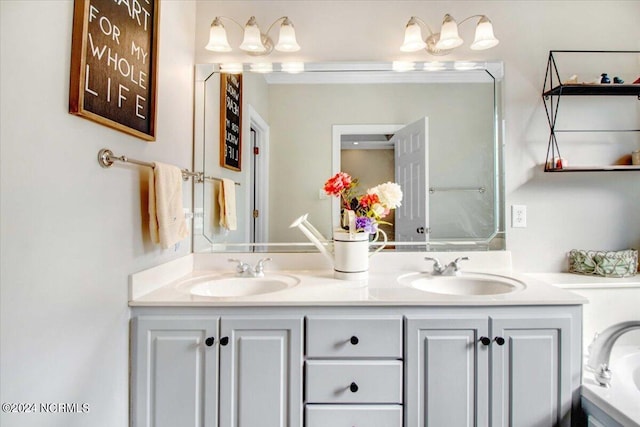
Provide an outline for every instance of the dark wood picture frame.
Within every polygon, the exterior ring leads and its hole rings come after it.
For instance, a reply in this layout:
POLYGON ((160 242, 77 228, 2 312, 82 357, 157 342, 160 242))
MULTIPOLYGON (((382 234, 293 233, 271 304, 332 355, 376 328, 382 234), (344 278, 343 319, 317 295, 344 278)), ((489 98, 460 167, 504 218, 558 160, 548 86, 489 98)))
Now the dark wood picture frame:
POLYGON ((242 149, 242 74, 221 73, 220 80, 220 166, 237 171, 241 171, 242 149))
POLYGON ((71 57, 69 112, 148 141, 155 141, 158 48, 159 0, 139 0, 135 2, 115 2, 111 0, 74 0, 74 9, 71 57))

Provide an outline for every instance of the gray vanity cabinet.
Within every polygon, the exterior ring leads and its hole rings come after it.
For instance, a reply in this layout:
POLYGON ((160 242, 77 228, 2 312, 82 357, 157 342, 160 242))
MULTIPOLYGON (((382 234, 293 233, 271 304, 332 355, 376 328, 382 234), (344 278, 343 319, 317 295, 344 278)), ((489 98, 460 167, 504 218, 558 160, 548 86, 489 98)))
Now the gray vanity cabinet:
MULTIPOLYGON (((406 323, 406 359, 407 371, 405 399, 407 426, 490 427, 570 426, 574 386, 576 382, 572 375, 572 360, 576 360, 576 344, 572 336, 572 318, 568 315, 546 316, 506 315, 472 316, 451 314, 446 316, 408 316, 406 323)), ((523 314, 528 310, 520 309, 523 314)))
POLYGON ((253 426, 302 427, 302 317, 272 316, 222 316, 218 317, 186 316, 136 316, 133 321, 132 342, 132 426, 137 427, 249 427, 253 426))

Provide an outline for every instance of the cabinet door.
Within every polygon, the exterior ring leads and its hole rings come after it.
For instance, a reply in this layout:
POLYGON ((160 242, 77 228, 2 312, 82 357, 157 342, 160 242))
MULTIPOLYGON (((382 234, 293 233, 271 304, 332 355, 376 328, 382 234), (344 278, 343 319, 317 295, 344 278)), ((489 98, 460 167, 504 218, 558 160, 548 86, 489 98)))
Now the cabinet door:
POLYGON ((217 345, 210 345, 212 340, 206 340, 212 336, 217 344, 218 318, 212 318, 139 316, 133 319, 132 344, 132 426, 137 427, 210 427, 216 425, 217 415, 217 345))
POLYGON ((221 337, 228 337, 228 344, 221 347, 220 352, 220 425, 227 427, 302 427, 302 317, 250 317, 223 317, 221 324, 221 337))
POLYGON ((415 427, 472 427, 488 426, 488 395, 489 387, 487 367, 489 347, 479 341, 481 337, 488 337, 488 317, 472 318, 442 318, 408 317, 406 323, 406 350, 405 359, 406 373, 405 390, 406 426, 415 427))
POLYGON ((492 402, 491 425, 497 427, 550 427, 571 425, 572 388, 571 367, 571 319, 562 317, 542 318, 516 318, 492 317, 491 324, 493 336, 505 339, 502 346, 499 341, 492 342, 492 402))

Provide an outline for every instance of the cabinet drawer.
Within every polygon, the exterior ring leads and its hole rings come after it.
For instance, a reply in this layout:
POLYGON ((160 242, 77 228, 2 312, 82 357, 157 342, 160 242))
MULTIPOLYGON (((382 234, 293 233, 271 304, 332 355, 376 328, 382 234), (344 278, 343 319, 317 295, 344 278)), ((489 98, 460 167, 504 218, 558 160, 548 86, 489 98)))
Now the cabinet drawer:
POLYGON ((305 427, 402 427, 402 406, 398 405, 306 405, 306 422, 305 427))
POLYGON ((306 362, 306 379, 305 383, 306 401, 311 403, 402 403, 402 362, 397 360, 389 361, 354 361, 315 360, 306 362))
POLYGON ((373 317, 359 316, 328 317, 318 316, 307 316, 306 353, 308 358, 365 358, 369 357, 384 358, 402 358, 402 318, 398 316, 377 316, 373 317))

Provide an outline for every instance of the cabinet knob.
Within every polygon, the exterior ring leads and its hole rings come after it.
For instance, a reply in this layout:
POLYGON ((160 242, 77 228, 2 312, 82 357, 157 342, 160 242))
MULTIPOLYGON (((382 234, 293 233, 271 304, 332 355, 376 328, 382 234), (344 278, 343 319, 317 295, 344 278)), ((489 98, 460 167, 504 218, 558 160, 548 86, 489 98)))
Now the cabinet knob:
POLYGON ((505 341, 506 340, 502 337, 495 337, 494 340, 497 344, 501 346, 504 345, 505 341))
POLYGON ((359 342, 359 338, 356 336, 352 336, 350 339, 350 343, 353 345, 357 345, 359 342))
POLYGON ((480 337, 479 341, 485 346, 486 346, 490 345, 491 341, 489 337, 482 336, 484 337, 480 337))
POLYGON ((349 387, 350 391, 354 393, 358 391, 358 385, 354 382, 352 382, 349 387))
POLYGON ((220 343, 223 347, 224 346, 228 345, 229 341, 229 338, 227 337, 223 337, 221 338, 220 339, 220 343))
POLYGON ((215 342, 215 338, 213 337, 207 337, 205 341, 206 346, 212 347, 215 342))

